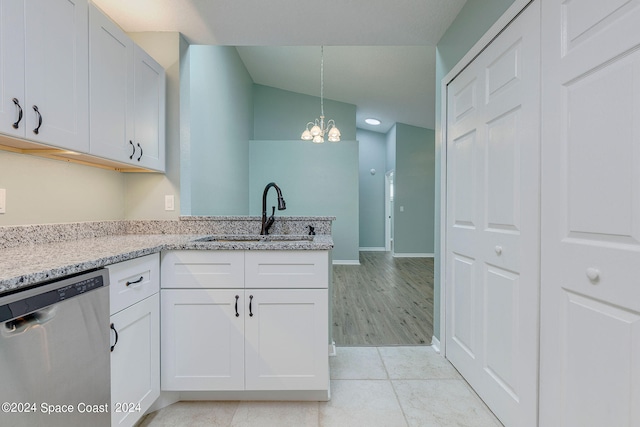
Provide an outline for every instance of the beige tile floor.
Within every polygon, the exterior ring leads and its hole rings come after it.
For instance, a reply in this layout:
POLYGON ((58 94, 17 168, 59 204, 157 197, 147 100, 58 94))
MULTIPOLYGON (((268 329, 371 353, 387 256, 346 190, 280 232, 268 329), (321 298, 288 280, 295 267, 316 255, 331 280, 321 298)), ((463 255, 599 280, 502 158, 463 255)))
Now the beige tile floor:
POLYGON ((331 400, 327 402, 179 402, 146 416, 138 426, 186 426, 281 427, 334 426, 357 427, 434 426, 498 427, 502 426, 485 405, 451 365, 430 347, 426 346, 393 347, 338 347, 336 356, 331 358, 331 400))

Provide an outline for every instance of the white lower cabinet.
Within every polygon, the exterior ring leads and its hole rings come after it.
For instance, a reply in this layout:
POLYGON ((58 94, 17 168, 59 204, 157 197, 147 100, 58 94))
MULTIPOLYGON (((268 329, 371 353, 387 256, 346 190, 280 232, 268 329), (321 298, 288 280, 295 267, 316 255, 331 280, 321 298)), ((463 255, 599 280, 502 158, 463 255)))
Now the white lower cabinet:
POLYGON ((245 386, 247 390, 323 390, 328 388, 328 291, 324 289, 247 289, 245 293, 245 324, 245 386), (251 309, 247 310, 250 303, 251 309))
MULTIPOLYGON (((236 288, 216 289, 216 280, 208 281, 210 289, 194 288, 189 289, 179 284, 184 281, 200 286, 206 271, 242 271, 236 264, 246 262, 237 250, 231 260, 229 251, 178 251, 163 254, 162 268, 163 276, 161 295, 162 364, 161 369, 162 390, 183 391, 258 391, 329 390, 328 351, 328 276, 320 289, 315 279, 309 289, 302 275, 299 280, 299 288, 269 289, 244 288, 243 280, 222 279, 221 283, 232 284, 236 288), (165 288, 164 277, 170 278, 172 290, 165 288), (180 280, 170 270, 180 271, 180 280), (192 271, 197 280, 189 277, 188 271, 192 271)), ((328 273, 328 251, 280 251, 282 259, 268 261, 283 263, 288 254, 295 253, 294 258, 307 258, 307 264, 326 263, 328 273)), ((228 277, 224 274, 210 277, 228 277)))
POLYGON ((133 426, 159 396, 159 294, 157 293, 144 300, 111 316, 111 322, 118 334, 118 339, 111 354, 111 366, 112 426, 133 426))
POLYGON ((111 337, 111 426, 128 427, 135 425, 160 395, 160 329, 159 276, 159 253, 108 266, 110 275, 111 337))
POLYGON ((238 295, 238 309, 242 310, 240 298, 244 290, 163 289, 161 293, 162 303, 162 346, 162 369, 161 382, 163 390, 244 390, 244 316, 235 317, 235 302, 238 295))

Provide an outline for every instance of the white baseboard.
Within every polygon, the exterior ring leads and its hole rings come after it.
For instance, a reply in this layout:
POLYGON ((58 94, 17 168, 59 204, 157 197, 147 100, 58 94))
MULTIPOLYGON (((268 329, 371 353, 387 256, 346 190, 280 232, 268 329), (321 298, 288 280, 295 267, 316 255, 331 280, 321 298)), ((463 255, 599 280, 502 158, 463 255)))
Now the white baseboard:
POLYGON ((359 251, 386 251, 386 248, 384 247, 361 247, 360 246, 359 251))
POLYGON ((360 265, 360 264, 359 260, 333 260, 333 265, 360 265))
POLYGON ((440 353, 440 341, 434 336, 432 336, 432 341, 431 345, 436 352, 439 353, 440 353))
POLYGON ((433 258, 435 254, 431 253, 395 253, 394 252, 393 257, 400 258, 405 258, 403 257, 410 258, 433 258))
POLYGON ((335 341, 332 341, 330 345, 329 343, 329 355, 330 357, 334 357, 337 355, 335 341))
POLYGON ((161 391, 160 395, 152 405, 147 412, 148 413, 156 411, 168 406, 179 401, 180 401, 180 396, 179 392, 171 391, 161 391))

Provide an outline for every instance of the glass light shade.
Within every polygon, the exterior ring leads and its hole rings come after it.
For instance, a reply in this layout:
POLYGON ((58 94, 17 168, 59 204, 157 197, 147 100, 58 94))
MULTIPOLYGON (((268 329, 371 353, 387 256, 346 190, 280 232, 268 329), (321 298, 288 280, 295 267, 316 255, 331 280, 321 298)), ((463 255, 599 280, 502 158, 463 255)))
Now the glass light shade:
POLYGON ((341 134, 338 128, 334 126, 334 127, 331 128, 328 133, 329 141, 339 141, 340 139, 341 134))
POLYGON ((316 143, 322 143, 324 142, 324 138, 322 136, 318 135, 317 135, 313 137, 313 142, 316 143))
POLYGON ((310 132, 313 137, 319 136, 322 132, 319 126, 318 125, 314 125, 311 129, 310 132))
POLYGON ((308 141, 313 139, 313 137, 310 132, 309 129, 305 129, 302 134, 301 137, 302 140, 308 141))

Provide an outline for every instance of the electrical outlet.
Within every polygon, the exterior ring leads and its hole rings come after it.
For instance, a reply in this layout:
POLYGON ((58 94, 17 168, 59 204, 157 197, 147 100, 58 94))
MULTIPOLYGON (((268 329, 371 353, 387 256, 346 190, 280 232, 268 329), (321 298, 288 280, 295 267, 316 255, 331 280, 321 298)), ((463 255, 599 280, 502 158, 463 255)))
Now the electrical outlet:
POLYGON ((175 208, 174 203, 174 195, 165 195, 165 210, 168 211, 174 211, 175 208))
POLYGON ((0 189, 0 214, 2 214, 6 213, 6 189, 0 189))

